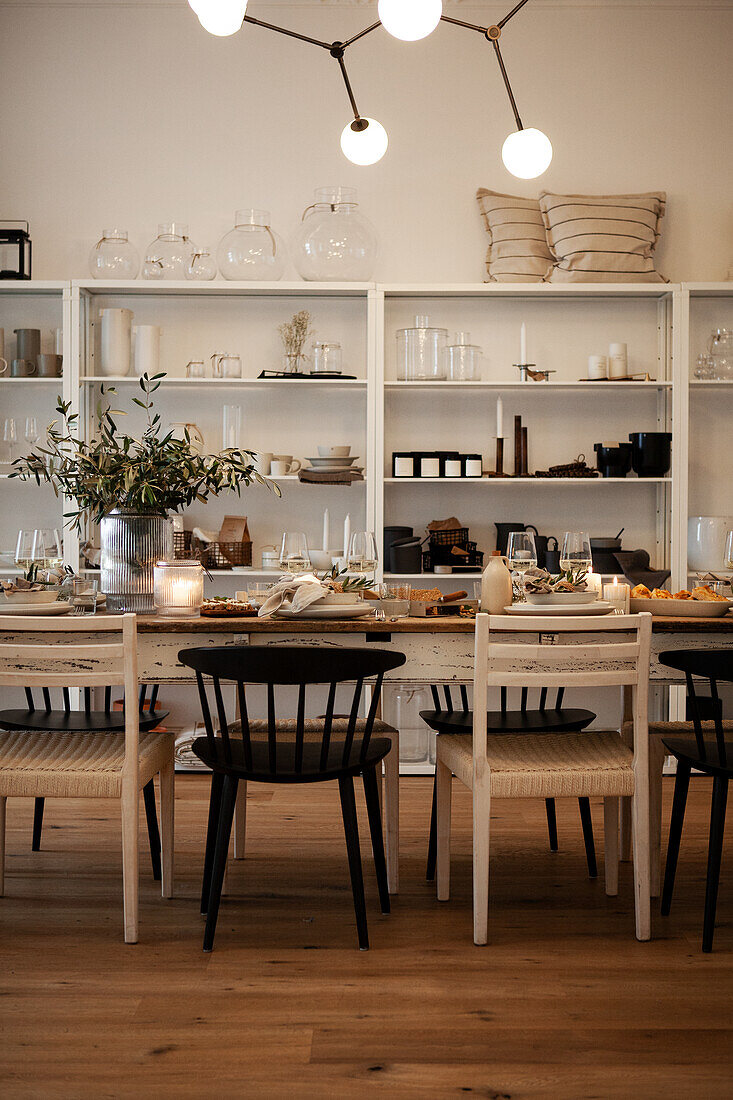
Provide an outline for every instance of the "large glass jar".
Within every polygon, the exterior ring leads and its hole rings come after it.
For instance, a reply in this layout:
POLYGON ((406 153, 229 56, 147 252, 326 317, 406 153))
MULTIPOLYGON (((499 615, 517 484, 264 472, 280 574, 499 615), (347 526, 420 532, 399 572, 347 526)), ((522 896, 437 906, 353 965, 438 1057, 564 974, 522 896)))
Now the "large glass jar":
POLYGON ((89 258, 90 273, 94 279, 116 279, 123 280, 136 278, 140 268, 140 260, 138 252, 129 240, 127 230, 113 228, 103 230, 103 236, 91 250, 89 258))
POLYGON ((182 223, 159 223, 157 237, 147 249, 143 266, 143 278, 153 280, 185 280, 196 249, 188 234, 188 226, 182 223))
POLYGON ((714 377, 720 379, 733 379, 733 330, 720 328, 713 331, 710 341, 710 355, 714 363, 715 372, 714 377))
POLYGON ((400 684, 385 692, 385 719, 400 732, 400 762, 416 764, 429 761, 430 748, 430 729, 420 717, 420 711, 433 709, 433 705, 426 686, 417 684, 400 684))
POLYGON ((279 235, 272 229, 270 211, 250 209, 236 210, 234 227, 220 241, 217 250, 217 262, 222 276, 229 280, 261 280, 266 281, 279 280, 282 276, 285 263, 285 246, 279 235))
POLYGON ((375 231, 371 224, 359 211, 356 189, 341 187, 328 187, 315 190, 315 202, 304 211, 302 223, 294 235, 292 245, 293 260, 300 275, 308 281, 368 281, 372 275, 377 253, 377 240, 375 231))
POLYGON ((429 327, 429 317, 417 314, 414 327, 397 330, 396 334, 397 346, 397 376, 400 381, 430 381, 443 380, 445 376, 445 356, 447 340, 447 328, 429 327))
POLYGON ((173 559, 173 533, 171 521, 163 515, 152 513, 138 513, 121 508, 114 509, 101 520, 101 558, 100 589, 107 597, 107 611, 115 612, 151 613, 154 609, 154 568, 157 561, 173 559))

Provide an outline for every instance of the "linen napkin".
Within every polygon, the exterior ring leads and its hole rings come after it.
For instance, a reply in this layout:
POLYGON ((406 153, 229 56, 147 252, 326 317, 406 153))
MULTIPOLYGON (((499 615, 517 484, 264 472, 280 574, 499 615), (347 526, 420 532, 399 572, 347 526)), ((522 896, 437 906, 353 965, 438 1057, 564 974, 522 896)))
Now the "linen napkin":
POLYGON ((284 577, 271 589, 267 598, 263 603, 258 612, 258 617, 269 617, 279 610, 287 610, 295 612, 302 611, 325 596, 328 590, 313 573, 284 577))

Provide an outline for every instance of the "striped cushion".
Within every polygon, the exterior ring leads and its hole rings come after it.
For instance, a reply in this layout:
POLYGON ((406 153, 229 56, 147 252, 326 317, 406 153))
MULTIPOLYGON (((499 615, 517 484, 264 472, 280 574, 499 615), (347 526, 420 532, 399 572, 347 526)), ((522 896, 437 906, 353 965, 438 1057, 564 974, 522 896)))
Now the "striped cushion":
POLYGON ((541 282, 549 274, 554 259, 548 245, 538 201, 494 192, 480 188, 476 194, 483 221, 489 237, 489 245, 486 258, 488 281, 507 282, 541 282))
POLYGON ((663 277, 655 270, 653 255, 660 233, 660 223, 665 211, 666 196, 663 192, 632 195, 593 196, 564 195, 541 192, 539 203, 549 244, 555 256, 555 264, 550 278, 550 282, 664 282, 663 277))

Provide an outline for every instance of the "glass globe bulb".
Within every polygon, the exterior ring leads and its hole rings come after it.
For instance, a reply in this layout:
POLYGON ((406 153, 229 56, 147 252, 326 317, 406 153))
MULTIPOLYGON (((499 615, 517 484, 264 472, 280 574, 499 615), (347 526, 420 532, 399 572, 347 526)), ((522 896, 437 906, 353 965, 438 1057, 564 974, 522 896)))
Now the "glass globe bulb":
POLYGON ((516 177, 523 179, 530 179, 538 177, 546 171, 552 159, 553 153, 551 142, 543 132, 535 128, 527 128, 511 133, 506 139, 502 147, 502 159, 507 170, 516 177))
POLYGON ((388 146, 388 135, 383 126, 376 120, 369 118, 362 118, 361 122, 366 122, 367 126, 362 129, 358 128, 358 121, 347 124, 342 131, 340 142, 343 153, 354 164, 363 166, 377 163, 384 155, 388 146))
POLYGON ((203 28, 213 35, 218 36, 228 36, 237 32, 241 27, 246 10, 247 0, 194 0, 193 4, 189 1, 203 28))
POLYGON ((442 13, 442 0, 379 0, 378 7, 379 18, 386 31, 402 41, 415 41, 425 38, 438 26, 442 13))

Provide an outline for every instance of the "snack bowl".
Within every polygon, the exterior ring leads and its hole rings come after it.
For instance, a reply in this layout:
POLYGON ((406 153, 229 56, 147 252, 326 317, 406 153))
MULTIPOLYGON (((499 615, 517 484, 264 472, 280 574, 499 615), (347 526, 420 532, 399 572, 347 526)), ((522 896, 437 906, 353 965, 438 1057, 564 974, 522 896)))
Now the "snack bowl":
MULTIPOLYGON (((37 591, 21 590, 10 593, 4 591, 2 595, 7 602, 25 606, 33 604, 48 604, 56 602, 60 592, 60 587, 55 585, 37 591)), ((2 607, 2 603, 0 599, 0 608, 2 607)))
POLYGON ((630 609, 631 613, 650 612, 653 616, 684 617, 720 617, 728 613, 733 601, 714 601, 648 598, 637 598, 630 598, 630 609))

